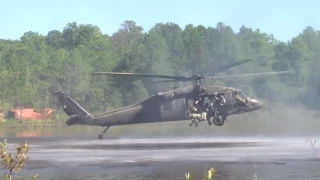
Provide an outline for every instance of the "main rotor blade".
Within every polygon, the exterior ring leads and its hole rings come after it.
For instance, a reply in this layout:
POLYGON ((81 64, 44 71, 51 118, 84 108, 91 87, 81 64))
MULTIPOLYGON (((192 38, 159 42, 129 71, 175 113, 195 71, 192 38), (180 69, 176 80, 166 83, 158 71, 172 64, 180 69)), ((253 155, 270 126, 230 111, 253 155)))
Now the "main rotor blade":
POLYGON ((145 77, 162 78, 170 79, 181 80, 186 80, 190 79, 188 77, 180 76, 161 75, 144 74, 134 73, 129 73, 113 72, 95 72, 91 74, 96 75, 109 75, 124 76, 128 76, 145 77))
POLYGON ((230 78, 234 77, 247 76, 264 75, 268 75, 283 74, 287 74, 291 72, 287 71, 279 71, 277 72, 270 72, 256 73, 240 74, 233 75, 217 76, 212 76, 207 78, 210 79, 217 79, 230 78))
POLYGON ((158 83, 162 83, 175 82, 188 81, 190 81, 190 79, 187 79, 183 80, 170 80, 156 81, 152 81, 147 83, 153 84, 158 83))
POLYGON ((247 63, 254 60, 255 59, 242 59, 242 60, 232 64, 226 66, 222 68, 215 72, 216 73, 221 72, 228 69, 233 67, 236 66, 247 63))

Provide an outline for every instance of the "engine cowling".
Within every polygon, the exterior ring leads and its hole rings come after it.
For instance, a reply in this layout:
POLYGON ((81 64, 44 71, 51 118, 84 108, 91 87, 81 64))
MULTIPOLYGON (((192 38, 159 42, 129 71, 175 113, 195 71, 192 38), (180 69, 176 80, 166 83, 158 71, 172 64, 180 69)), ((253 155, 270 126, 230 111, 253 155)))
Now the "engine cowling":
POLYGON ((159 92, 155 94, 157 95, 155 96, 158 96, 162 98, 164 98, 162 99, 168 101, 169 100, 173 100, 174 98, 174 94, 173 93, 165 92, 159 92))
POLYGON ((198 93, 204 92, 206 88, 203 86, 191 86, 193 87, 189 87, 179 88, 175 90, 174 91, 173 93, 175 98, 181 98, 191 96, 198 93))
POLYGON ((190 94, 194 92, 193 91, 191 88, 179 88, 175 90, 174 91, 173 93, 175 98, 181 98, 190 94))
POLYGON ((205 91, 205 87, 200 87, 202 86, 197 87, 193 86, 188 86, 190 87, 186 87, 178 88, 172 91, 164 92, 157 92, 156 95, 164 99, 165 100, 170 100, 183 98, 187 97, 191 97, 198 93, 205 91))

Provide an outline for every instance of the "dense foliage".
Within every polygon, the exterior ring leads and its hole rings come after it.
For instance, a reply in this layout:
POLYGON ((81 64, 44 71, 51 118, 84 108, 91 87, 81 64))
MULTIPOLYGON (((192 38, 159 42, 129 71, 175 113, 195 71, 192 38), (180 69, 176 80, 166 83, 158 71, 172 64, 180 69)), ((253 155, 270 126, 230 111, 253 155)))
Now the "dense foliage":
POLYGON ((158 23, 150 30, 146 32, 133 21, 125 21, 117 32, 110 36, 103 34, 97 26, 73 23, 67 24, 63 31, 52 30, 46 36, 35 32, 27 32, 18 40, 0 40, 0 98, 3 111, 11 105, 15 107, 53 107, 55 104, 50 93, 61 86, 67 88, 73 98, 90 111, 103 111, 141 101, 156 91, 172 89, 176 84, 167 84, 151 85, 147 83, 150 79, 113 78, 104 76, 94 77, 89 73, 97 71, 119 71, 160 74, 187 75, 191 73, 209 74, 226 65, 244 58, 256 58, 255 62, 231 69, 227 73, 250 73, 255 72, 288 70, 295 73, 289 76, 283 76, 249 77, 223 80, 215 83, 222 84, 227 84, 244 90, 250 95, 272 102, 292 103, 296 104, 302 102, 305 106, 318 105, 316 99, 320 77, 317 68, 320 61, 320 33, 311 27, 307 27, 303 32, 288 42, 279 42, 270 35, 242 26, 237 34, 230 26, 220 23, 214 27, 194 26, 190 24, 183 29, 174 23, 158 23))

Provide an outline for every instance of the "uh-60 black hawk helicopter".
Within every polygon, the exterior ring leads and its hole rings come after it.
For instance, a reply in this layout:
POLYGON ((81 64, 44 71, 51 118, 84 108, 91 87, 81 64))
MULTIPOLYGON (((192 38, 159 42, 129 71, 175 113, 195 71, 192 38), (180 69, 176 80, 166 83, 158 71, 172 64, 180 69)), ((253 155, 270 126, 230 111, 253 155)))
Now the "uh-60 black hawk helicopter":
MULTIPOLYGON (((157 82, 193 81, 194 85, 183 87, 179 87, 175 89, 164 92, 159 92, 152 96, 142 102, 113 110, 111 111, 94 114, 89 113, 70 97, 67 92, 60 88, 58 91, 53 92, 54 97, 56 97, 62 106, 64 111, 69 117, 66 123, 68 126, 73 125, 81 125, 100 126, 104 128, 103 132, 97 137, 101 140, 110 126, 150 123, 188 120, 192 119, 188 115, 189 100, 193 100, 200 97, 203 98, 213 99, 218 95, 223 95, 225 98, 225 104, 223 105, 214 104, 207 113, 207 120, 211 122, 210 119, 213 118, 213 125, 222 126, 226 120, 227 116, 249 112, 257 110, 263 107, 263 102, 257 100, 249 96, 241 90, 236 88, 203 84, 204 79, 230 78, 231 77, 256 75, 277 74, 287 73, 287 71, 282 71, 280 72, 272 72, 245 74, 241 75, 221 76, 204 76, 200 75, 184 76, 153 75, 129 73, 103 72, 97 72, 92 74, 97 75, 106 75, 129 76, 143 77, 164 78, 170 80, 159 81, 157 82), (237 101, 236 95, 246 101, 244 104, 237 101), (219 116, 216 115, 218 111, 219 116)), ((253 59, 246 59, 246 60, 235 63, 219 70, 225 70, 229 68, 247 62, 253 59)))

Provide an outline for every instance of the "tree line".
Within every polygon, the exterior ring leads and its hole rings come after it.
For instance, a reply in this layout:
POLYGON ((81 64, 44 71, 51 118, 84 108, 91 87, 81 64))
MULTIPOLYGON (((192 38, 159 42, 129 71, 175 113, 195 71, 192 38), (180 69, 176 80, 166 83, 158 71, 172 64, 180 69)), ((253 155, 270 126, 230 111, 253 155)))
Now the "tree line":
POLYGON ((220 68, 245 58, 252 58, 256 61, 228 70, 219 74, 239 74, 272 71, 289 71, 293 73, 288 75, 236 78, 217 80, 213 83, 224 85, 230 85, 244 90, 250 95, 264 100, 269 103, 300 104, 309 107, 320 107, 320 103, 317 100, 320 91, 319 86, 320 73, 318 69, 320 62, 320 32, 308 26, 299 34, 287 42, 282 42, 275 39, 272 34, 268 34, 243 26, 242 26, 237 34, 231 27, 220 22, 214 27, 187 25, 183 28, 174 23, 158 23, 147 32, 133 21, 124 21, 118 31, 111 35, 106 35, 102 33, 98 26, 87 24, 68 23, 62 31, 53 30, 44 35, 31 31, 27 32, 18 40, 0 40, 0 93, 1 109, 5 110, 10 106, 17 108, 36 107, 55 107, 56 103, 52 98, 51 92, 61 87, 68 89, 71 96, 85 108, 91 111, 103 111, 138 102, 143 100, 157 91, 171 90, 177 84, 149 84, 150 79, 143 79, 100 76, 92 76, 91 72, 102 71, 133 72, 138 73, 177 75, 204 74, 213 74, 220 68))

